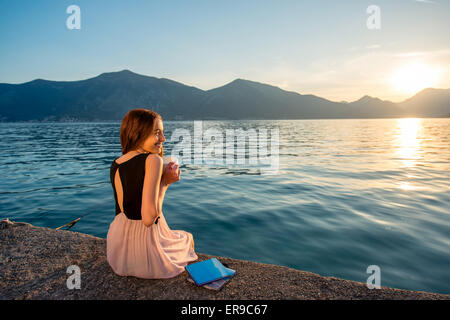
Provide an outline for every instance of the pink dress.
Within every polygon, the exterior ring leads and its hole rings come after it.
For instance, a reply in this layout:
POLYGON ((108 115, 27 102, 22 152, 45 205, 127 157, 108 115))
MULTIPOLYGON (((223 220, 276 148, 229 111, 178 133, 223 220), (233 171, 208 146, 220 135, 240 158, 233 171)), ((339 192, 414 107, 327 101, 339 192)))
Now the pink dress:
POLYGON ((145 161, 147 154, 141 154, 119 165, 114 161, 111 167, 111 176, 116 202, 116 215, 109 228, 107 235, 107 261, 115 273, 122 276, 132 276, 149 279, 172 278, 183 272, 187 264, 198 259, 194 249, 194 242, 192 234, 182 230, 170 230, 162 211, 158 223, 146 227, 140 218, 140 210, 132 213, 133 206, 140 209, 139 197, 142 197, 143 174, 145 174, 145 161), (128 213, 121 212, 117 202, 117 196, 113 178, 118 167, 123 188, 124 200, 124 211, 128 213), (127 186, 138 188, 134 192, 126 191, 127 186), (123 181, 127 180, 136 180, 132 185, 123 181), (133 196, 137 199, 133 205, 133 196), (126 211, 128 206, 130 210, 126 211), (139 196, 139 188, 141 192, 139 196))

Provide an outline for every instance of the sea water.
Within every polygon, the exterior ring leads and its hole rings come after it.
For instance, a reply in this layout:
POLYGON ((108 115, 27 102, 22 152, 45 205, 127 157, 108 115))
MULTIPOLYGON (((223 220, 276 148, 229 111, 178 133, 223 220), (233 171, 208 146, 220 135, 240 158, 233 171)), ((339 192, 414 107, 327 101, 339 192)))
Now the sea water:
MULTIPOLYGON (((273 175, 262 174, 257 166, 180 163, 181 179, 169 187, 165 197, 163 212, 171 228, 189 231, 195 236, 196 252, 286 266, 323 275, 364 282, 370 277, 366 269, 372 265, 379 266, 382 286, 450 294, 450 119, 391 119, 202 121, 204 129, 213 127, 224 133, 229 128, 279 130, 278 170, 273 175)), ((121 154, 119 136, 120 122, 103 123, 0 123, 0 217, 54 229, 79 217, 84 216, 71 230, 105 238, 115 213, 113 193, 109 178, 109 169, 112 161, 121 154)), ((165 155, 169 155, 180 140, 170 141, 176 129, 184 129, 194 135, 194 121, 164 121, 165 155)))

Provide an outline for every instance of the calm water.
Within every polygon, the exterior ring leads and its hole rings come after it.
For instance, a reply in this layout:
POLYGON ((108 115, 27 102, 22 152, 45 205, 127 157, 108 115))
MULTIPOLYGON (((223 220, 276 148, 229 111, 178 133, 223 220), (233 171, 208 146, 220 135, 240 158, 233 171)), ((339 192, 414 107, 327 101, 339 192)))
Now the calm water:
MULTIPOLYGON (((330 276, 365 282, 369 276, 366 272, 368 265, 378 265, 381 269, 381 285, 416 290, 450 293, 450 187, 450 119, 378 119, 370 120, 220 121, 203 122, 204 128, 213 126, 223 131, 230 128, 278 128, 280 137, 279 158, 279 173, 272 175, 261 175, 258 168, 250 167, 184 164, 181 180, 169 187, 164 204, 164 213, 171 229, 184 229, 194 234, 197 252, 287 266, 330 276)), ((113 159, 120 155, 119 132, 120 122, 114 123, 58 123, 0 124, 0 140, 1 150, 0 217, 52 228, 60 226, 82 215, 88 214, 71 229, 104 238, 114 217, 114 200, 109 178, 109 167, 113 159)), ((170 143, 171 133, 178 128, 185 128, 193 134, 193 122, 165 122, 166 139, 165 150, 168 155, 176 143, 170 143)))

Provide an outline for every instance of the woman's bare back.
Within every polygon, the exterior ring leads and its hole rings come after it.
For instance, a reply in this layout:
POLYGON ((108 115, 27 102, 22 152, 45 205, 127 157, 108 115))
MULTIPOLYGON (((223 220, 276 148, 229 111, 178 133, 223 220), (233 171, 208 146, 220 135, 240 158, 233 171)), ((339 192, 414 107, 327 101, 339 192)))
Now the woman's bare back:
MULTIPOLYGON (((121 211, 122 212, 124 212, 123 207, 123 190, 121 181, 119 173, 120 168, 118 168, 115 174, 114 183, 116 190, 118 204, 121 211)), ((129 160, 142 153, 140 153, 136 151, 131 151, 127 153, 116 159, 115 162, 120 165, 121 164, 129 160)))

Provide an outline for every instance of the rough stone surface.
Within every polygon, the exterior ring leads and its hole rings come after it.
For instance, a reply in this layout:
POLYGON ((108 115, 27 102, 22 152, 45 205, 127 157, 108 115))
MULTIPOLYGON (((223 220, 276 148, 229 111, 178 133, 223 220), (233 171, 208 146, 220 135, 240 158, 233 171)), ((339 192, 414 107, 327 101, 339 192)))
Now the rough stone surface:
MULTIPOLYGON (((70 231, 36 227, 29 224, 0 221, 0 299, 81 299, 85 300, 100 299, 193 299, 259 299, 263 300, 284 299, 450 299, 450 295, 410 291, 383 287, 379 289, 369 290, 364 283, 323 276, 286 267, 233 259, 224 257, 216 257, 236 271, 236 275, 219 291, 206 290, 187 281, 187 272, 170 279, 143 279, 119 276, 113 272, 106 260, 106 240, 88 235, 70 231), (78 265, 81 270, 81 289, 68 289, 66 283, 70 274, 65 272, 70 265, 78 265)), ((214 257, 209 255, 199 254, 199 261, 214 257)))

